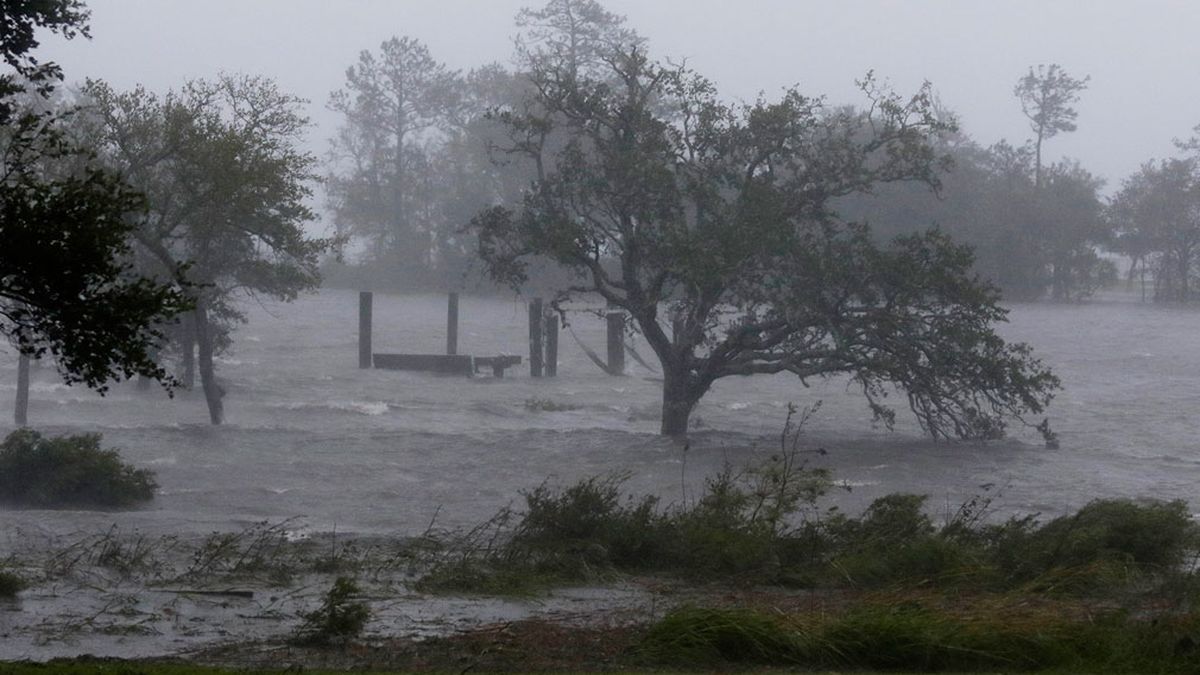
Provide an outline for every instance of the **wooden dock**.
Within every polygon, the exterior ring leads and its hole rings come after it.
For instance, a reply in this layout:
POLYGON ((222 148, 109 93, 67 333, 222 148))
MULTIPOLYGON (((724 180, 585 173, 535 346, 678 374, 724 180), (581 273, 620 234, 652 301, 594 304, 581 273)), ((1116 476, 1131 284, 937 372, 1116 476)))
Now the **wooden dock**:
POLYGON ((375 368, 380 369, 431 372, 440 374, 474 376, 481 369, 490 367, 495 378, 503 377, 505 369, 521 364, 521 356, 503 355, 481 357, 453 354, 412 354, 374 353, 372 361, 375 368))

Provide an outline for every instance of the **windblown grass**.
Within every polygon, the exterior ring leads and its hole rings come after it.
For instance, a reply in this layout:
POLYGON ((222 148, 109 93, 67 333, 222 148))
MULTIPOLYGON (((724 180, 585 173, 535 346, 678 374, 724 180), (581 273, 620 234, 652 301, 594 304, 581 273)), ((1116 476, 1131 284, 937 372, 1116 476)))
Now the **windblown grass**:
POLYGON ((833 616, 773 613, 747 609, 681 608, 650 627, 635 651, 648 663, 710 670, 734 667, 760 666, 925 672, 1028 671, 1162 673, 1195 672, 1195 650, 1200 632, 1200 617, 1193 614, 1147 620, 1133 618, 1120 610, 1086 618, 1063 615, 1054 608, 989 607, 956 612, 915 603, 865 604, 833 616))

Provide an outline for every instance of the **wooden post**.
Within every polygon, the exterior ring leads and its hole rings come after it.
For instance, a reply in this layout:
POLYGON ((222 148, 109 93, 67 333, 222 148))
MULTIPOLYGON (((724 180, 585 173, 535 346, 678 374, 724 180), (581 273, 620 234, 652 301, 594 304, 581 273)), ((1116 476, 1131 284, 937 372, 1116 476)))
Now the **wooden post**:
POLYGON ((372 364, 372 314, 373 292, 362 291, 359 295, 359 369, 371 368, 372 364))
POLYGON ((545 319, 545 375, 548 377, 556 377, 557 373, 558 347, 558 340, 560 329, 560 323, 558 314, 551 312, 545 319))
POLYGON ((449 294, 447 317, 447 342, 446 353, 449 355, 457 355, 458 331, 459 297, 458 293, 453 292, 449 294))
POLYGON ((539 378, 543 376, 543 302, 541 298, 533 298, 529 306, 529 337, 530 359, 530 371, 531 377, 539 378))
POLYGON ((25 354, 20 354, 18 364, 18 372, 16 402, 14 414, 14 422, 17 427, 23 427, 27 425, 30 381, 30 357, 25 354))
POLYGON ((609 373, 613 375, 623 374, 625 370, 624 347, 624 315, 620 312, 610 312, 606 314, 607 326, 607 352, 609 373))

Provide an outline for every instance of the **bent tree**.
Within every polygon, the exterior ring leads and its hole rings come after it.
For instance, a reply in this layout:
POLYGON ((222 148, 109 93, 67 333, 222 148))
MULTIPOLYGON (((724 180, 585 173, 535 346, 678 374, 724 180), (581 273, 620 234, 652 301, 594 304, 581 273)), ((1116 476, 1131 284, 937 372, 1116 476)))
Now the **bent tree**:
POLYGON ((944 127, 933 114, 928 87, 906 100, 877 87, 870 75, 861 84, 870 104, 864 109, 832 108, 790 89, 779 100, 732 106, 720 100, 711 82, 682 69, 655 65, 635 50, 607 57, 607 72, 582 77, 549 63, 532 67, 536 104, 494 113, 518 137, 527 128, 552 129, 561 142, 542 145, 554 154, 535 158, 549 168, 516 208, 495 206, 473 219, 483 260, 494 278, 520 286, 533 259, 547 259, 574 272, 580 283, 560 291, 555 303, 592 293, 627 311, 661 363, 664 372, 662 434, 685 434, 691 411, 717 379, 738 375, 792 373, 802 380, 847 374, 862 390, 877 419, 892 424, 895 412, 884 399, 899 392, 929 434, 992 438, 1003 432, 1005 417, 1043 411, 1059 382, 1022 344, 1006 344, 992 328, 1006 317, 997 292, 971 273, 971 252, 935 231, 898 238, 885 248, 875 244, 866 226, 841 221, 830 202, 891 181, 916 180, 935 185, 943 163, 928 141, 944 127))

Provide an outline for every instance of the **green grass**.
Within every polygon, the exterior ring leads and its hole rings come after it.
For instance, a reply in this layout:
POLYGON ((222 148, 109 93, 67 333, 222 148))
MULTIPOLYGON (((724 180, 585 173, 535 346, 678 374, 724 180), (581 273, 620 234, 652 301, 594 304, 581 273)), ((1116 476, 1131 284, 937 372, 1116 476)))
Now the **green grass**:
POLYGON ((758 666, 925 672, 961 671, 1176 673, 1195 672, 1195 646, 1200 635, 1200 617, 1190 614, 1152 620, 1134 620, 1121 611, 1085 618, 1068 617, 1046 608, 1017 612, 1009 611, 955 612, 914 603, 857 606, 840 615, 790 615, 746 609, 685 608, 675 611, 649 629, 636 651, 648 663, 700 669, 758 666))

